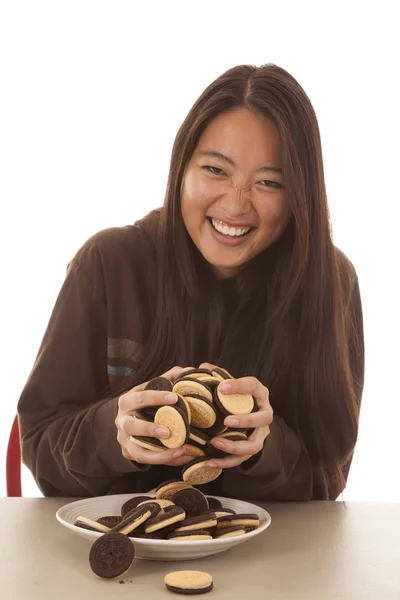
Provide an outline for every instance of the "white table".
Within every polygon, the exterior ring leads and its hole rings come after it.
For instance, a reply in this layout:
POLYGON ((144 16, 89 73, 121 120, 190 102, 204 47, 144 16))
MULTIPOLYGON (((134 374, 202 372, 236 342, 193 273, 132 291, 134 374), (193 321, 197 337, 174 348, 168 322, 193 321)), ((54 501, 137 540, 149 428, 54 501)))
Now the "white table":
POLYGON ((165 589, 163 581, 164 575, 169 571, 183 569, 203 570, 212 573, 214 580, 214 589, 203 597, 212 600, 362 600, 400 600, 400 503, 347 503, 346 507, 340 502, 280 503, 260 503, 272 516, 271 526, 263 533, 247 543, 215 556, 188 562, 152 562, 136 560, 128 573, 119 579, 107 581, 96 577, 89 567, 88 558, 91 542, 69 531, 56 521, 55 510, 74 499, 32 498, 2 498, 0 502, 1 527, 0 550, 1 600, 106 600, 113 599, 147 600, 180 598, 165 589))

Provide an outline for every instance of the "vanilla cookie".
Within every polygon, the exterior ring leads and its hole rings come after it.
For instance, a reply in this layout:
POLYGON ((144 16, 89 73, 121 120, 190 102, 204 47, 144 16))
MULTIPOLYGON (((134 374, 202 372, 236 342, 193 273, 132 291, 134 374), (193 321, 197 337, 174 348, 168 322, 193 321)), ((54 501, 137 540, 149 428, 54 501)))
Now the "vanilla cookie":
POLYGON ((228 394, 224 393, 220 390, 220 386, 217 387, 214 399, 215 403, 223 414, 227 416, 232 415, 250 414, 254 409, 255 405, 255 401, 252 395, 248 394, 228 394))
POLYGON ((213 394, 211 388, 205 384, 193 378, 187 377, 183 377, 175 381, 173 388, 173 392, 184 396, 188 396, 194 394, 200 395, 210 402, 214 401, 213 400, 213 394))
POLYGON ((159 425, 167 427, 170 433, 169 438, 163 438, 161 441, 163 445, 169 448, 178 448, 184 445, 187 441, 189 437, 189 424, 186 415, 184 415, 182 411, 172 406, 163 406, 158 409, 153 421, 159 425))
POLYGON ((200 395, 191 394, 185 397, 189 404, 191 412, 191 423, 196 427, 203 429, 207 429, 213 426, 217 419, 217 411, 213 404, 200 395))
POLYGON ((208 467, 208 460, 204 458, 198 458, 188 463, 183 467, 182 472, 183 480, 194 485, 201 485, 212 481, 221 475, 223 469, 216 467, 208 467))

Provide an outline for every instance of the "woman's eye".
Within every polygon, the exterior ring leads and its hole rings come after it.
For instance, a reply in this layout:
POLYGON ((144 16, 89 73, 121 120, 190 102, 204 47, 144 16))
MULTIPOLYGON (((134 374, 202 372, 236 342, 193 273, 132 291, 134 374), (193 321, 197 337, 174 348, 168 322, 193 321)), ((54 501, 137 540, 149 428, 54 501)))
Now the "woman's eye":
POLYGON ((213 170, 218 171, 221 173, 214 173, 215 174, 219 174, 224 172, 220 169, 212 166, 203 166, 202 168, 209 170, 213 173, 213 171, 210 170, 215 169, 213 170))
MULTIPOLYGON (((264 180, 260 182, 257 182, 263 184, 263 187, 270 187, 280 189, 284 187, 278 182, 273 181, 269 180, 264 180)), ((221 169, 211 166, 207 165, 202 167, 203 169, 208 170, 212 173, 218 175, 225 174, 221 169), (217 173, 214 171, 218 171, 217 173)))

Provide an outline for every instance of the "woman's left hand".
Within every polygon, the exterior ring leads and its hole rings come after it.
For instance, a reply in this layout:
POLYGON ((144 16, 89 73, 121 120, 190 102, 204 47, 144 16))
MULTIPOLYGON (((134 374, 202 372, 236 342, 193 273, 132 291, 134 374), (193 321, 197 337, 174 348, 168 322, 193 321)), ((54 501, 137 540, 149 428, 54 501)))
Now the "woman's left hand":
MULTIPOLYGON (((254 397, 258 407, 258 411, 247 415, 233 415, 225 418, 224 424, 231 429, 240 428, 244 428, 255 429, 246 441, 230 441, 217 436, 211 440, 211 444, 217 448, 227 452, 230 456, 221 459, 211 458, 208 462, 209 466, 214 466, 222 468, 231 468, 239 465, 261 451, 264 445, 265 440, 270 432, 269 426, 273 420, 273 410, 269 402, 269 390, 259 380, 254 377, 243 377, 243 378, 227 380, 220 384, 220 389, 228 394, 250 394, 254 397), (229 389, 222 389, 226 385, 230 386, 229 389)), ((216 366, 209 363, 202 363, 199 367, 213 370, 216 366)))

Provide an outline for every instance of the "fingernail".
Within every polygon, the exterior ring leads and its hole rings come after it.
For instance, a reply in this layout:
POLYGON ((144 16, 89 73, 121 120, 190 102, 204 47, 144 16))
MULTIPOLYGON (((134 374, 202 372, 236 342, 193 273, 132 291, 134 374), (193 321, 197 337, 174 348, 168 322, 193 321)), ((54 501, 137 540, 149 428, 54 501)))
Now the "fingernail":
POLYGON ((178 399, 176 394, 172 393, 169 393, 165 395, 165 400, 171 402, 176 402, 177 400, 178 399))
POLYGON ((181 448, 182 449, 179 449, 175 452, 173 454, 173 458, 177 458, 183 456, 185 453, 185 449, 181 448))
POLYGON ((169 437, 170 433, 169 429, 165 427, 159 427, 155 429, 155 434, 160 437, 165 437, 165 438, 169 437))
POLYGON ((232 388, 231 384, 225 383, 221 383, 219 387, 222 392, 227 392, 231 390, 232 388))
POLYGON ((239 419, 232 417, 227 417, 224 422, 227 426, 239 426, 240 422, 239 419))

